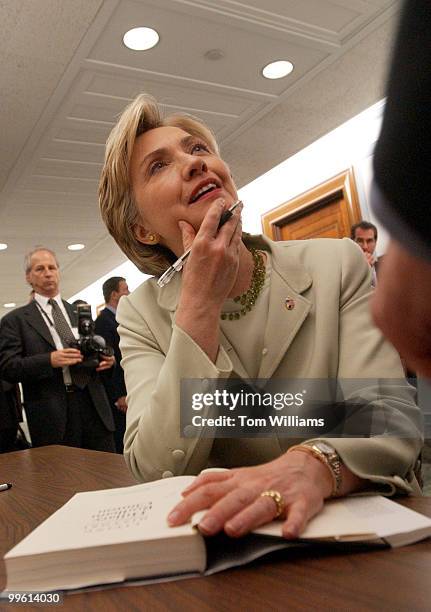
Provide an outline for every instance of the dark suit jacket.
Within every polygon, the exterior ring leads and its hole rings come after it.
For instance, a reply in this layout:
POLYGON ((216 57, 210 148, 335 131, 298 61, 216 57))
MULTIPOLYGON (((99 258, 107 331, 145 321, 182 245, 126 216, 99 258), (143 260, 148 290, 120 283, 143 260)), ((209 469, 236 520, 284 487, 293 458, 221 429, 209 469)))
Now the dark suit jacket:
POLYGON ((9 382, 0 380, 0 432, 7 429, 13 429, 17 430, 18 424, 21 419, 20 409, 16 392, 17 388, 16 385, 10 384, 9 382))
MULTIPOLYGON (((61 368, 52 368, 50 361, 50 352, 57 350, 48 327, 35 302, 31 302, 27 305, 16 309, 2 318, 0 325, 0 377, 12 383, 22 382, 25 409, 33 444, 37 446, 61 442, 65 432, 67 416, 67 408, 66 393, 61 368)), ((88 383, 88 390, 94 405, 106 428, 110 431, 115 430, 108 398, 97 374, 94 372, 94 378, 88 383)), ((76 325, 76 316, 71 305, 63 301, 73 327, 76 325)))
POLYGON ((121 360, 121 353, 119 347, 119 335, 117 331, 118 324, 113 312, 106 307, 100 313, 95 322, 95 333, 103 337, 108 345, 114 349, 116 364, 111 375, 103 376, 103 381, 111 403, 115 403, 119 397, 127 395, 124 379, 124 373, 120 364, 121 360))

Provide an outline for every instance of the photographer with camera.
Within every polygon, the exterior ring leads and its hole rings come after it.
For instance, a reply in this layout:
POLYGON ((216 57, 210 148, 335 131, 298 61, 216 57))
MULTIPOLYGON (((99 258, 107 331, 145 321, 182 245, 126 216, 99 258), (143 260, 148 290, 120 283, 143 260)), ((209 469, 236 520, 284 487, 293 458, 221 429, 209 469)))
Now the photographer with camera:
POLYGON ((88 321, 88 308, 84 310, 79 323, 81 333, 78 340, 73 330, 78 324, 76 314, 72 306, 62 299, 59 292, 59 266, 54 252, 44 247, 38 247, 25 257, 26 279, 35 292, 33 301, 9 313, 0 322, 0 376, 11 383, 22 382, 24 397, 24 405, 33 446, 60 444, 96 450, 115 452, 113 436, 114 424, 108 398, 98 373, 113 367, 115 360, 92 333, 92 320, 88 321))

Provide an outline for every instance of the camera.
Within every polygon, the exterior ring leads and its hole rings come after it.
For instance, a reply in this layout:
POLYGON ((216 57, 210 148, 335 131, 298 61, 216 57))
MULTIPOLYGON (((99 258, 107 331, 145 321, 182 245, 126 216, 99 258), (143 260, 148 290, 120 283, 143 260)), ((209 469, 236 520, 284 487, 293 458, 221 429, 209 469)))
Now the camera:
POLYGON ((96 368, 103 359, 114 355, 114 351, 111 347, 107 346, 104 338, 94 334, 94 324, 91 313, 91 305, 84 303, 77 305, 78 321, 78 329, 79 339, 71 344, 71 348, 77 348, 82 354, 84 358, 79 367, 92 368, 96 368))

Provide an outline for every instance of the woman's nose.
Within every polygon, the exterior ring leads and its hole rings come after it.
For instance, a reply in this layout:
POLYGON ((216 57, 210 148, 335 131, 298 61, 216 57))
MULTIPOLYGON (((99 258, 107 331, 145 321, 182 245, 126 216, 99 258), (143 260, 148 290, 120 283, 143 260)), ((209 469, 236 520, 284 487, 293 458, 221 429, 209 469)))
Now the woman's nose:
POLYGON ((188 156, 187 160, 183 167, 183 172, 186 179, 194 178, 194 176, 202 174, 208 171, 206 163, 203 159, 195 156, 188 156))

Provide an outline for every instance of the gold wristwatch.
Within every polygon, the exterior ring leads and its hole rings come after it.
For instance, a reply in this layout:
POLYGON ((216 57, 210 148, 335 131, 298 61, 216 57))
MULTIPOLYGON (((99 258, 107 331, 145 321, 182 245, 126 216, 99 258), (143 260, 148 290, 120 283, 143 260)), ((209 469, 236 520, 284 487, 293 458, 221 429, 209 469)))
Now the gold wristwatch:
POLYGON ((316 441, 306 441, 295 447, 297 450, 301 450, 301 446, 305 452, 309 452, 312 454, 318 459, 327 465, 333 477, 333 489, 330 497, 336 497, 340 495, 342 483, 342 470, 341 472, 342 462, 336 450, 328 443, 324 441, 314 440, 316 441))

